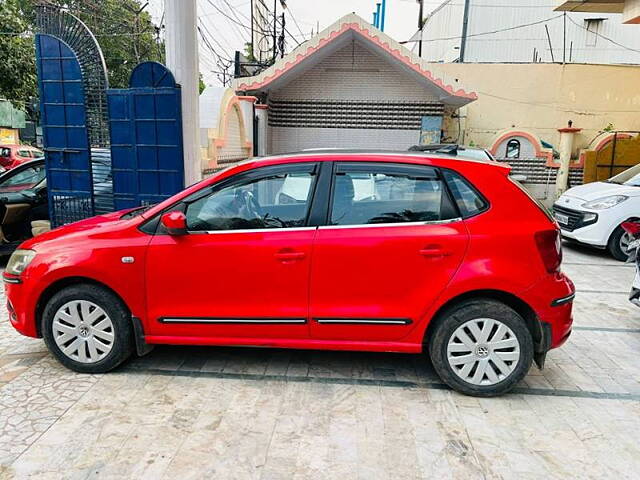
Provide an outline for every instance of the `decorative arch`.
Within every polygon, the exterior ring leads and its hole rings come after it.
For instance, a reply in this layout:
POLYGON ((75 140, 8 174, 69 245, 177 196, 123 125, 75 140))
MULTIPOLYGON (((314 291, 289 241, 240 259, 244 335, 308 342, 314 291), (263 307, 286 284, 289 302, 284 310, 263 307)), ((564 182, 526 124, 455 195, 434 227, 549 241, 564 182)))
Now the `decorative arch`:
POLYGON ((102 52, 95 37, 88 27, 78 18, 66 10, 53 5, 38 5, 36 19, 38 33, 49 35, 62 41, 73 52, 80 66, 82 83, 85 97, 85 104, 89 139, 92 146, 106 147, 110 144, 107 99, 106 93, 108 86, 107 68, 102 52))
POLYGON ((250 157, 253 149, 253 142, 247 138, 247 130, 240 102, 249 100, 256 101, 255 97, 237 97, 230 89, 223 97, 221 103, 221 110, 222 114, 219 118, 217 132, 213 140, 214 154, 209 166, 210 169, 216 169, 224 167, 226 164, 235 163, 250 157))
POLYGON ((502 145, 505 150, 506 146, 510 140, 514 139, 518 140, 518 137, 526 139, 531 144, 533 148, 535 158, 543 159, 547 167, 556 167, 560 166, 554 162, 552 149, 546 148, 543 146, 538 136, 526 130, 520 129, 508 129, 500 132, 495 138, 489 150, 493 156, 499 159, 507 159, 506 152, 502 152, 502 145))

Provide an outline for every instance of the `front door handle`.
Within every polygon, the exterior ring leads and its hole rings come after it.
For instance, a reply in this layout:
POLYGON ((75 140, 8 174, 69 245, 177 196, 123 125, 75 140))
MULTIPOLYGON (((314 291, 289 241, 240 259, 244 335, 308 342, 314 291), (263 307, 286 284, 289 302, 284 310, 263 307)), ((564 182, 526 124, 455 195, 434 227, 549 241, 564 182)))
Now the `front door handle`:
POLYGON ((443 248, 442 246, 438 245, 429 245, 419 251, 420 255, 429 258, 435 258, 444 257, 448 256, 452 254, 452 252, 443 248))
POLYGON ((287 251, 281 251, 275 254, 275 258, 283 262, 290 262, 294 261, 301 260, 305 257, 305 252, 287 251))

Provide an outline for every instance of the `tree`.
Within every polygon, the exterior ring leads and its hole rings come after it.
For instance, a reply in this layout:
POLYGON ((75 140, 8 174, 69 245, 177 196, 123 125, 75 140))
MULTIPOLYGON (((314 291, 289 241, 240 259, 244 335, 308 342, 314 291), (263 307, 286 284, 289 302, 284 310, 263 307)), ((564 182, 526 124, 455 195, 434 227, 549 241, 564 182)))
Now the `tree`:
POLYGON ((0 35, 0 96, 9 99, 18 107, 23 107, 30 97, 36 95, 36 73, 33 34, 35 30, 35 6, 38 2, 63 6, 83 21, 96 37, 105 58, 110 86, 116 88, 127 87, 131 71, 140 61, 151 60, 162 61, 164 47, 159 40, 159 28, 154 25, 150 16, 144 9, 147 3, 142 4, 139 0, 0 0, 0 15, 3 32, 16 32, 16 35, 0 35))
POLYGON ((37 91, 36 84, 36 75, 34 59, 35 51, 33 39, 30 33, 31 26, 27 19, 23 16, 19 0, 1 0, 0 5, 0 17, 2 21, 2 31, 21 33, 16 35, 10 34, 0 35, 0 98, 5 98, 11 101, 16 108, 24 109, 30 97, 35 96, 37 91))

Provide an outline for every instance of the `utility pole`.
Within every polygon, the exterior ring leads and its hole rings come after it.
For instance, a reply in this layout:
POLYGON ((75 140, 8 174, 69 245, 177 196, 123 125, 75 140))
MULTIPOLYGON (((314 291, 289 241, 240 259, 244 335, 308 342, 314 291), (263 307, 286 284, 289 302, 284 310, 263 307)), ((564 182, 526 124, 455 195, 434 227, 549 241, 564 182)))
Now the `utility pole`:
POLYGON ((423 17, 424 5, 424 0, 418 0, 419 4, 419 8, 418 27, 419 34, 418 53, 419 57, 423 56, 422 55, 422 46, 424 21, 423 17))
POLYGON ((177 82, 181 85, 181 95, 183 142, 183 152, 185 187, 200 180, 202 176, 202 170, 199 150, 199 77, 197 31, 197 7, 196 0, 165 0, 166 23, 165 40, 166 65, 173 73, 177 82))
POLYGON ((282 30, 278 39, 278 47, 280 51, 280 56, 282 59, 285 55, 285 15, 284 11, 281 15, 282 30))
POLYGON ((275 63, 277 55, 277 15, 276 11, 277 5, 277 0, 274 0, 273 13, 273 63, 275 63))
POLYGON ((461 40, 459 62, 464 64, 464 61, 466 50, 467 35, 469 14, 470 4, 470 0, 464 0, 464 7, 463 20, 461 40))

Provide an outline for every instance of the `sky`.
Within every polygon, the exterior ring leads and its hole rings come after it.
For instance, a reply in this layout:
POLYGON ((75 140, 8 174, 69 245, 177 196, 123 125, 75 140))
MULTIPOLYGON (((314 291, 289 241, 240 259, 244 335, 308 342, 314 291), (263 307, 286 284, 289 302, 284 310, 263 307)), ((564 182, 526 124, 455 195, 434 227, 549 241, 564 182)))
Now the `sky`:
MULTIPOLYGON (((245 42, 249 41, 249 35, 246 29, 234 23, 223 15, 218 9, 230 17, 238 19, 250 27, 250 0, 197 0, 198 8, 198 16, 204 31, 208 31, 213 38, 210 43, 221 57, 233 58, 235 50, 243 50, 245 42)), ((377 0, 287 0, 287 12, 285 21, 288 31, 298 39, 309 38, 312 30, 316 33, 318 24, 321 31, 344 15, 353 12, 372 22, 372 16, 377 0), (298 22, 299 31, 291 16, 298 22)), ((417 29, 418 13, 418 4, 416 0, 387 0, 385 32, 398 41, 408 40, 417 29)), ((218 59, 200 39, 200 70, 206 85, 220 85, 218 59)), ((164 0, 150 0, 148 8, 155 22, 159 23, 163 13, 164 0)), ((425 14, 443 2, 440 0, 425 0, 425 14)), ((287 52, 296 45, 291 38, 287 36, 287 52)), ((270 8, 273 4, 273 0, 264 0, 270 8)), ((279 0, 277 12, 281 12, 279 0)))

